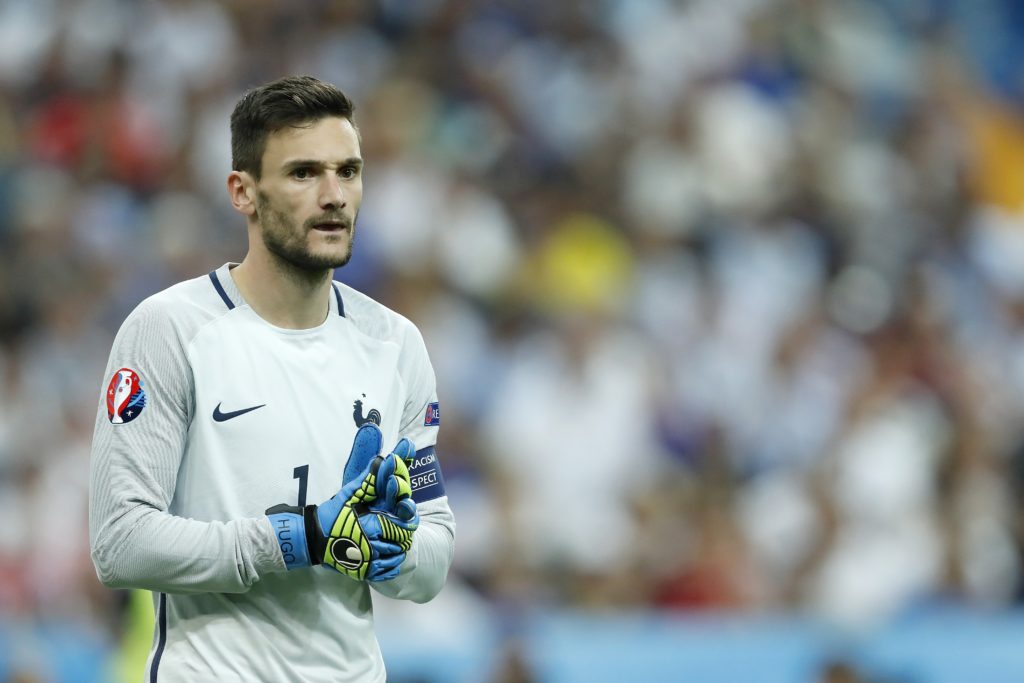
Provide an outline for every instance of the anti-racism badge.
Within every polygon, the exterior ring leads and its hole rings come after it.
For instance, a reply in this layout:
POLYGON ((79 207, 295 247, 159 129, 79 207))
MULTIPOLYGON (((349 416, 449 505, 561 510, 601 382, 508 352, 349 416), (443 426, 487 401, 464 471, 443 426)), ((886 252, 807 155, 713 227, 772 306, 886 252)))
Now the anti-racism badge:
POLYGON ((108 417, 112 424, 118 425, 130 422, 140 415, 146 404, 146 398, 142 380, 137 372, 129 368, 121 368, 113 376, 107 389, 106 398, 108 417))

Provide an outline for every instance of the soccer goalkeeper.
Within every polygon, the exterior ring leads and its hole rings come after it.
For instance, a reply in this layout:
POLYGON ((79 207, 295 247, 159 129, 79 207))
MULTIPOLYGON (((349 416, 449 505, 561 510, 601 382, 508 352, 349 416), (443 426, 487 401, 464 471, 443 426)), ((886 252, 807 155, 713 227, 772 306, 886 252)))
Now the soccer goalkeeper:
POLYGON ((231 116, 232 166, 226 185, 233 207, 247 219, 248 251, 244 259, 150 296, 127 317, 113 344, 93 438, 90 507, 92 557, 101 581, 110 587, 153 590, 157 625, 144 680, 159 683, 217 681, 385 681, 385 670, 373 628, 371 593, 423 603, 441 591, 452 560, 455 528, 434 446, 440 422, 434 375, 420 332, 405 318, 331 277, 349 261, 361 197, 363 159, 349 99, 334 87, 308 77, 289 77, 254 89, 242 97, 231 116))

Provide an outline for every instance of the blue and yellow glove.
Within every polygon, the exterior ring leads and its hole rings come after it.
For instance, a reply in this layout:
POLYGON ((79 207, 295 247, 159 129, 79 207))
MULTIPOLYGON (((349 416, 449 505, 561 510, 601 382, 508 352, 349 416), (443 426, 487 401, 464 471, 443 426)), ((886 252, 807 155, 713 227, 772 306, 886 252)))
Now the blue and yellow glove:
MULTIPOLYGON (((378 487, 377 498, 369 507, 373 510, 386 513, 408 522, 415 519, 418 526, 416 505, 411 496, 411 484, 408 468, 412 465, 415 454, 415 447, 409 439, 402 438, 391 451, 402 460, 403 468, 395 462, 395 474, 389 477, 383 476, 378 477, 385 483, 378 487)), ((370 467, 375 459, 379 459, 383 437, 378 427, 372 423, 366 423, 357 433, 350 455, 343 472, 343 486, 365 479, 366 467, 370 467)), ((390 470, 385 469, 384 475, 391 474, 390 470)))
POLYGON ((303 508, 282 504, 266 510, 289 570, 322 563, 356 580, 383 581, 396 577, 412 543, 412 536, 419 523, 409 481, 408 463, 414 455, 414 447, 408 439, 402 439, 388 456, 380 456, 382 435, 377 425, 366 423, 356 434, 339 493, 320 505, 308 505, 303 508))

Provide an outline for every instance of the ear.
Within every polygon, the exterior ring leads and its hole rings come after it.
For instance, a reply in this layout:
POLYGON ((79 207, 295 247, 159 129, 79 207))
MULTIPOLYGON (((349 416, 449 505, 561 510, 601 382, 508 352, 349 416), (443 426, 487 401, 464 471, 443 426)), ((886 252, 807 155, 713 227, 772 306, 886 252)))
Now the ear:
POLYGON ((235 210, 248 217, 254 216, 256 212, 256 193, 255 181, 250 173, 243 171, 232 171, 227 177, 227 187, 230 201, 235 210))

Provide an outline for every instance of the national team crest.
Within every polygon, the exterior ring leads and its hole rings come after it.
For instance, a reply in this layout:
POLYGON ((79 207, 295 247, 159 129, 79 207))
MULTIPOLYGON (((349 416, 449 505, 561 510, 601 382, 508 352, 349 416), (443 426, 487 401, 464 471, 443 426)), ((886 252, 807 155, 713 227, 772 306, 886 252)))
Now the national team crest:
POLYGON ((142 411, 146 404, 146 398, 142 380, 138 373, 129 368, 121 368, 115 373, 110 382, 107 390, 106 401, 108 416, 112 424, 123 424, 134 420, 142 411))

